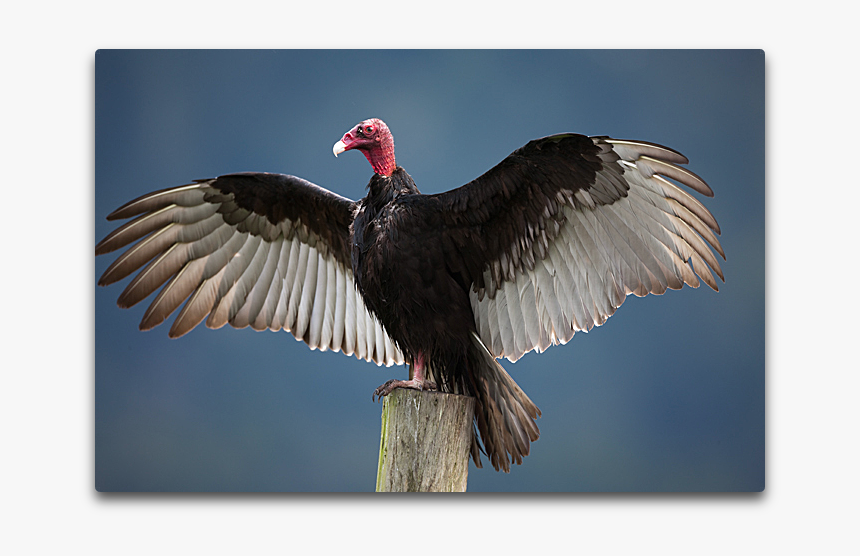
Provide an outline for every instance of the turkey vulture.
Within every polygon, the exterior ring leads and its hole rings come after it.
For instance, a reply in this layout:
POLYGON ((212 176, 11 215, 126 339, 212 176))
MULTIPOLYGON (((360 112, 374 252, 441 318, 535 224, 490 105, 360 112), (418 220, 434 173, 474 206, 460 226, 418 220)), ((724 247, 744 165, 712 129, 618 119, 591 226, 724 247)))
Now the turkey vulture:
POLYGON ((682 154, 657 144, 566 133, 533 140, 470 183, 442 194, 422 195, 410 175, 395 163, 393 138, 385 122, 370 118, 353 127, 333 147, 335 156, 347 150, 360 149, 374 169, 365 198, 355 202, 295 176, 265 173, 235 173, 147 194, 110 213, 108 220, 133 218, 96 245, 97 256, 135 243, 102 274, 98 285, 109 285, 141 269, 118 298, 119 307, 132 307, 164 285, 146 311, 139 328, 153 329, 185 302, 169 331, 171 338, 184 335, 206 318, 206 326, 287 330, 314 349, 338 351, 383 365, 408 363, 410 380, 390 380, 373 393, 382 397, 397 387, 437 389, 476 397, 472 459, 481 468, 480 450, 485 452, 494 468, 509 471, 511 462, 520 464, 539 434, 535 421, 541 412, 496 360, 502 357, 515 361, 526 353, 569 341, 576 331, 602 324, 631 293, 640 296, 699 284, 699 277, 714 290, 719 289, 712 272, 725 279, 712 249, 726 258, 716 235, 721 231, 710 211, 675 183, 712 197, 713 193, 702 179, 678 165, 689 162, 682 154))

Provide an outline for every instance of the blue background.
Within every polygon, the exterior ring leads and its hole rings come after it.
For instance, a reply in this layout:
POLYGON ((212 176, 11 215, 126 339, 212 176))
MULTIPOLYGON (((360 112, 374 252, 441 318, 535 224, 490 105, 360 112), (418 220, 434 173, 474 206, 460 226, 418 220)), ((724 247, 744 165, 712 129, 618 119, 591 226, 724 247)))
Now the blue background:
MULTIPOLYGON (((397 160, 427 194, 466 184, 532 138, 565 131, 652 141, 680 150, 717 194, 704 202, 722 225, 726 280, 718 294, 705 287, 631 299, 606 324, 546 352, 503 364, 543 412, 540 437, 526 461, 506 475, 489 469, 470 469, 469 491, 757 491, 764 488, 764 53, 755 51, 99 51, 96 56, 95 241, 116 227, 103 218, 122 203, 150 191, 235 171, 269 171, 295 174, 353 199, 361 198, 372 170, 360 153, 332 157, 331 145, 362 118, 381 117, 395 136, 397 160)), ((136 330, 147 303, 123 312, 114 304, 126 282, 95 291, 95 440, 96 488, 101 491, 373 491, 378 454, 380 406, 369 401, 374 388, 389 378, 405 378, 406 368, 383 368, 335 353, 314 352, 288 334, 199 327, 179 340, 167 339, 168 324, 145 333, 136 330)), ((96 277, 115 259, 111 255, 95 258, 96 277)))

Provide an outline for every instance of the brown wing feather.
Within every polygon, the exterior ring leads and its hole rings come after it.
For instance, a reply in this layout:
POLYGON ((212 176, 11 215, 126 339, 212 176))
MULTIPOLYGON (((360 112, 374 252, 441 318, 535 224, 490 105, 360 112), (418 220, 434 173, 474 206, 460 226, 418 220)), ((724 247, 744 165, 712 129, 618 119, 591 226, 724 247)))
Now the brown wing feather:
POLYGON ((547 257, 546 247, 557 235, 564 220, 561 208, 566 205, 577 207, 611 203, 625 195, 628 188, 620 167, 607 165, 619 159, 607 144, 596 144, 591 138, 576 134, 562 134, 534 140, 512 153, 489 171, 464 186, 436 196, 445 212, 447 221, 442 239, 455 271, 461 273, 466 281, 480 291, 485 290, 484 271, 488 269, 497 284, 517 271, 533 268, 535 259, 547 257))
POLYGON ((576 331, 602 324, 631 293, 640 296, 699 284, 699 277, 716 291, 718 285, 711 272, 723 279, 722 271, 711 249, 726 258, 717 238, 719 226, 708 210, 674 182, 711 197, 712 191, 699 176, 676 165, 688 162, 682 154, 653 143, 564 134, 531 141, 480 177, 462 187, 436 196, 443 209, 445 225, 442 237, 450 272, 469 288, 479 336, 493 355, 515 360, 532 349, 543 350, 554 344, 567 342, 576 331))
POLYGON ((112 212, 109 220, 137 217, 117 229, 97 245, 95 254, 104 254, 132 244, 103 274, 98 284, 109 285, 138 271, 118 300, 121 307, 131 307, 161 288, 144 315, 140 329, 156 327, 185 303, 169 332, 171 337, 183 336, 205 319, 208 327, 217 328, 228 323, 236 327, 285 329, 314 348, 335 350, 383 364, 403 363, 402 353, 370 315, 354 285, 350 262, 349 229, 355 204, 348 199, 294 176, 260 173, 231 174, 145 195, 112 212))

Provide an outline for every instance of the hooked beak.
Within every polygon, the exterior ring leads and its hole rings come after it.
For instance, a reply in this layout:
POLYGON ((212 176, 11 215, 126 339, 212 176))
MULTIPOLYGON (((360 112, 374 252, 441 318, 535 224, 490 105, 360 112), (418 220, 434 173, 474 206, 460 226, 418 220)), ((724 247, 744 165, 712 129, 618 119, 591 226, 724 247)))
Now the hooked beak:
POLYGON ((341 140, 337 142, 336 142, 333 147, 333 153, 336 158, 340 153, 341 153, 347 150, 346 144, 341 140))

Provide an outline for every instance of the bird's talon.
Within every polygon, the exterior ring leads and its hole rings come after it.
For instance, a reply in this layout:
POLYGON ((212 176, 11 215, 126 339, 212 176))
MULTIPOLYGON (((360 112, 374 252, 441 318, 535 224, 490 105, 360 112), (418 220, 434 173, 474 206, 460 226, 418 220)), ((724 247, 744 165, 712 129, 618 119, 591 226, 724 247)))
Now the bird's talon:
POLYGON ((395 379, 390 379, 385 383, 376 388, 374 392, 372 397, 374 402, 381 401, 383 397, 387 396, 393 389, 392 385, 395 381, 395 379))

